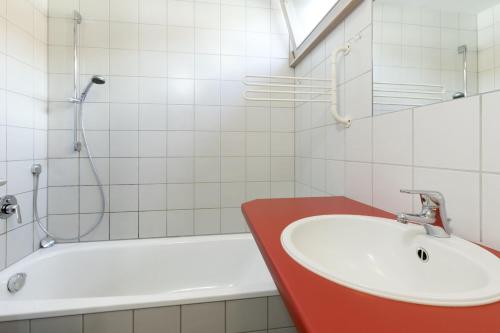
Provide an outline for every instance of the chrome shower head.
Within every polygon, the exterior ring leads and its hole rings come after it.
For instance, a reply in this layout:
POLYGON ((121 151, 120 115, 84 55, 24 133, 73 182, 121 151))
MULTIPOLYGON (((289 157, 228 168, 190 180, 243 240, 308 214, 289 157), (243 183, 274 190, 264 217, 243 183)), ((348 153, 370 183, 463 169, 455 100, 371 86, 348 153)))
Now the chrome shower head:
POLYGON ((100 84, 104 84, 106 83, 105 79, 101 76, 96 75, 94 76, 93 76, 91 80, 93 82, 91 83, 102 85, 100 84))
POLYGON ((82 93, 80 99, 79 98, 79 103, 83 103, 85 100, 89 91, 94 84, 101 85, 106 83, 105 79, 102 76, 94 75, 89 82, 82 93))

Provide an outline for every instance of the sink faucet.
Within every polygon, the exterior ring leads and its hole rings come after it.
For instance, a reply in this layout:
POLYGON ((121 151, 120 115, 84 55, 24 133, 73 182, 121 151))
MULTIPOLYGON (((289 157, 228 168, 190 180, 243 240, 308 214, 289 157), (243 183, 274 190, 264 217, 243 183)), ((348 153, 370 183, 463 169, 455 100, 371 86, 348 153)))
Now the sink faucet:
POLYGON ((421 212, 417 214, 405 213, 401 213, 397 214, 397 221, 404 224, 411 223, 423 225, 427 234, 434 237, 445 238, 450 237, 451 233, 450 219, 447 216, 444 196, 440 192, 434 191, 410 190, 401 190, 401 193, 412 194, 419 194, 422 206, 421 212), (436 221, 436 215, 438 210, 444 229, 438 226, 434 225, 436 221))

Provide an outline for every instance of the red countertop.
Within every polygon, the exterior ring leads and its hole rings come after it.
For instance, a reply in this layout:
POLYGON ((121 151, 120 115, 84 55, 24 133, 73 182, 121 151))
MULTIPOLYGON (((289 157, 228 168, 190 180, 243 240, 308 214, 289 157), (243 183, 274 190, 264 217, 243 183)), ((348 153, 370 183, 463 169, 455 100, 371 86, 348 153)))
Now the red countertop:
MULTIPOLYGON (((280 243, 280 235, 284 228, 294 221, 309 216, 327 214, 346 214, 367 215, 393 218, 394 215, 343 197, 325 197, 319 198, 269 199, 252 201, 242 205, 242 210, 284 301, 299 331, 303 333, 349 333, 353 332, 416 333, 441 332, 466 333, 500 333, 500 302, 492 304, 473 307, 444 307, 420 305, 395 301, 370 295, 341 286, 309 271, 298 264, 285 252, 280 243)), ((491 251, 499 256, 499 252, 491 251)))

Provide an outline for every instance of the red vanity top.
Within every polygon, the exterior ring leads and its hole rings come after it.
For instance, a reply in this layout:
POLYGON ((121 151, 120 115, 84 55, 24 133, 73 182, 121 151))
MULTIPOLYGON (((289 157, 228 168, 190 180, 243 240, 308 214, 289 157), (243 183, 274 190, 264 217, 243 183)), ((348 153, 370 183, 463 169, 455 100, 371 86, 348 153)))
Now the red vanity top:
MULTIPOLYGON (((283 249, 280 242, 280 235, 285 227, 296 220, 309 216, 328 214, 344 214, 367 215, 393 218, 393 215, 383 211, 343 197, 324 197, 319 198, 266 199, 252 201, 242 205, 242 210, 284 301, 299 331, 311 333, 340 333, 363 332, 404 333, 452 332, 483 333, 500 333, 500 302, 488 305, 472 307, 443 307, 412 304, 381 298, 353 290, 339 285, 309 271, 294 261, 283 249)), ((499 252, 491 251, 500 256, 499 252)))

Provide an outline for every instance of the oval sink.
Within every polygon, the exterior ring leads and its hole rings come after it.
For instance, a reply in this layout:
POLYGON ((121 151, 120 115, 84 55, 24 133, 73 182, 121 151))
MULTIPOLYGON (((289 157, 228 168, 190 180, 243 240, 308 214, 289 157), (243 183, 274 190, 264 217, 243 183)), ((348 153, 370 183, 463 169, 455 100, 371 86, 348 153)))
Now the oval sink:
POLYGON ((325 215, 301 219, 291 224, 282 232, 281 243, 285 250, 294 260, 307 269, 323 277, 341 285, 377 296, 413 303, 443 306, 471 306, 492 303, 500 301, 500 260, 493 254, 474 244, 454 236, 447 238, 436 238, 427 235, 421 226, 397 223, 393 220, 366 216, 344 215, 325 215))

